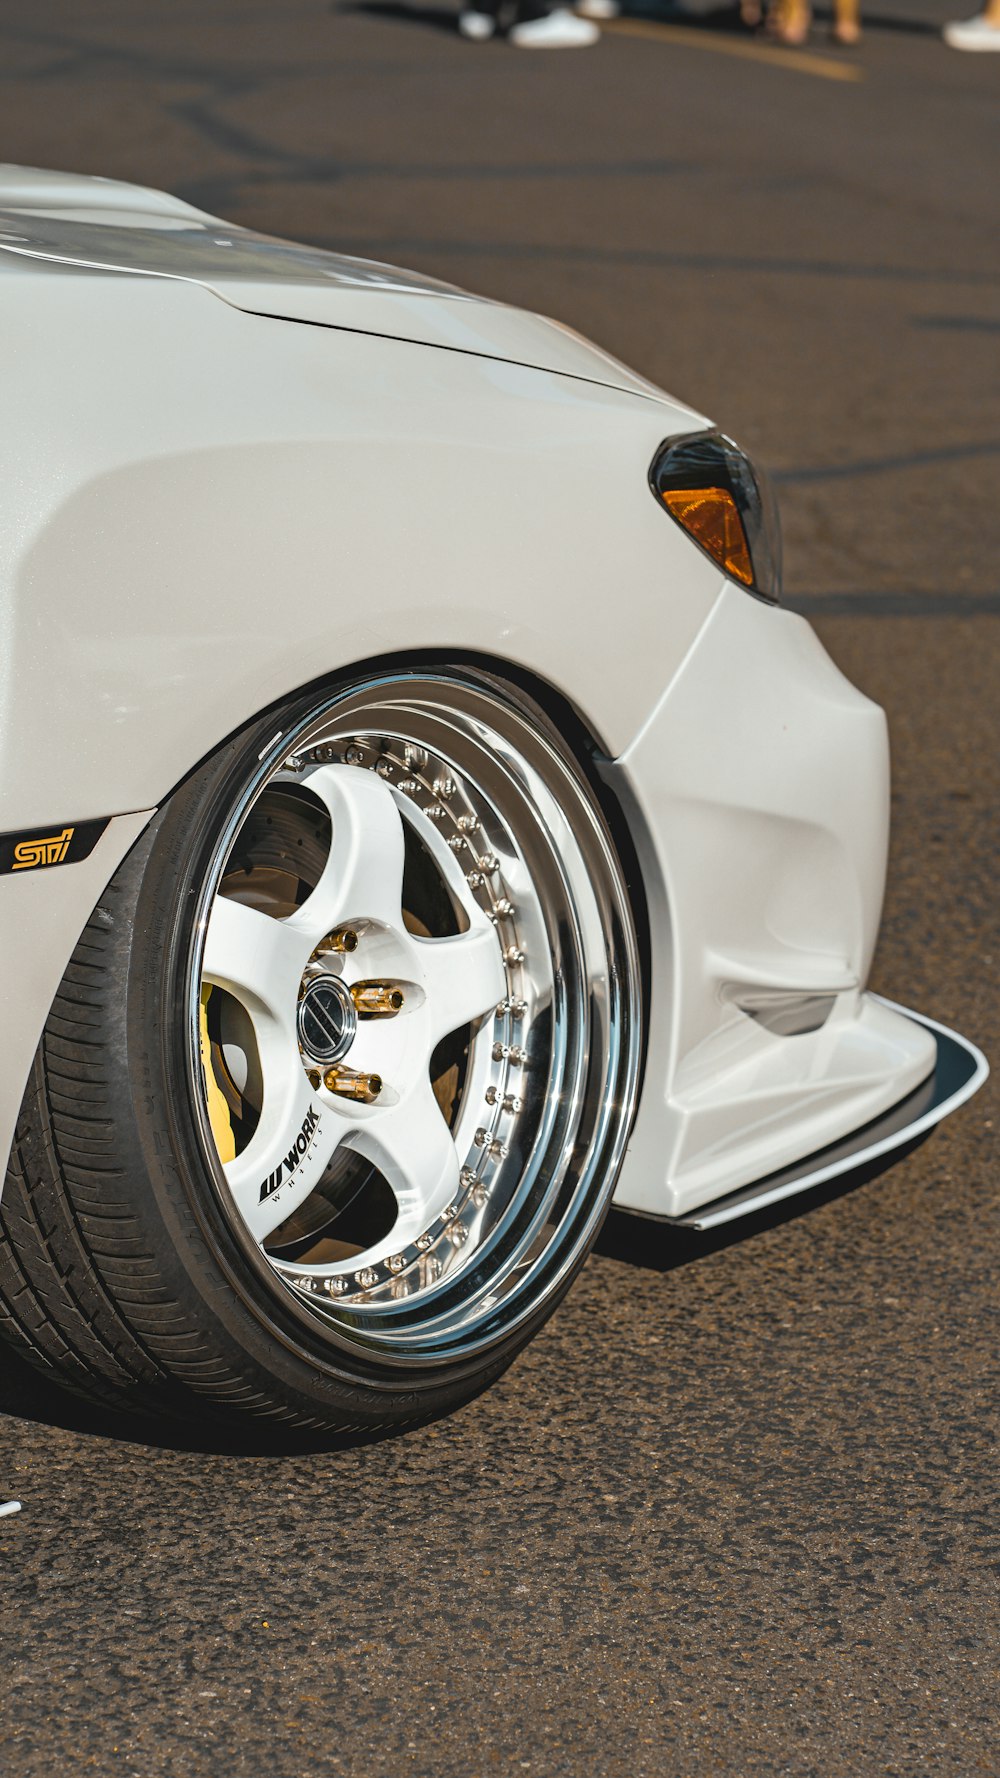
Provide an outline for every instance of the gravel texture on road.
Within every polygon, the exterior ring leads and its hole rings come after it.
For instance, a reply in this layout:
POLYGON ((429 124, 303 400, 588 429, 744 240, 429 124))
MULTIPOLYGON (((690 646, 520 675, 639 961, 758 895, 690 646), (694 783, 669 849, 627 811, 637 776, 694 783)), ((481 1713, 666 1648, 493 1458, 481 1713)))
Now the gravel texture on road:
MULTIPOLYGON (((996 1094, 992 1084, 930 1139, 883 1170, 707 1238, 613 1214, 581 1280, 547 1329, 498 1386, 452 1418, 386 1441, 277 1451, 100 1419, 5 1357, 0 1364, 0 1498, 23 1506, 0 1523, 0 1759, 9 1778, 76 1772, 299 1778, 300 1773, 740 1778, 964 1778, 997 1771, 996 1094)), ((1000 402, 995 58, 950 55, 935 36, 949 6, 887 0, 852 61, 817 37, 812 56, 859 72, 846 80, 759 55, 707 17, 699 28, 714 52, 667 34, 612 33, 589 55, 538 57, 459 41, 450 10, 367 0, 335 10, 313 3, 7 0, 0 21, 0 155, 160 185, 242 223, 405 263, 565 319, 718 420, 776 473, 786 523, 788 602, 808 613, 843 670, 889 710, 896 772, 890 882, 873 986, 960 1029, 1000 1057, 996 961, 1000 402)), ((627 671, 627 636, 608 670, 627 671)))

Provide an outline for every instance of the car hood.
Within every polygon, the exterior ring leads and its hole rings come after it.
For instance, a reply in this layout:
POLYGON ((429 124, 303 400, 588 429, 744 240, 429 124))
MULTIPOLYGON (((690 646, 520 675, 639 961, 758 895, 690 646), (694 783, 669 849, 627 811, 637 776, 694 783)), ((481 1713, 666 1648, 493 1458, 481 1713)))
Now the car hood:
POLYGON ((663 393, 570 329, 552 320, 471 295, 451 285, 394 267, 281 240, 233 226, 162 192, 107 180, 0 164, 0 267, 5 255, 102 272, 173 279, 200 284, 234 307, 257 315, 366 333, 490 357, 581 378, 661 401, 663 393))

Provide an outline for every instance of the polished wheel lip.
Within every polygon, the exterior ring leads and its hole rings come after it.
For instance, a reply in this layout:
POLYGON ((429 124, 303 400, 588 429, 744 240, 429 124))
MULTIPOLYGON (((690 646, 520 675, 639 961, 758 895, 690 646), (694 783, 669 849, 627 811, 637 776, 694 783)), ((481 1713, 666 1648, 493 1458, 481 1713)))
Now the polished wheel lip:
MULTIPOLYGON (((213 863, 202 881, 191 952, 190 997, 197 993, 208 912, 235 836, 258 795, 277 769, 359 698, 400 709, 421 692, 443 701, 434 707, 445 726, 456 721, 447 701, 459 691, 481 708, 478 717, 500 718, 530 739, 532 751, 568 786, 575 782, 575 817, 586 816, 587 844, 598 859, 599 883, 589 882, 607 941, 614 935, 617 960, 605 985, 606 1003, 595 1012, 604 1022, 614 1096, 605 1094, 574 1184, 560 1209, 561 1242, 541 1242, 547 1203, 532 1207, 526 1188, 513 1198, 523 1215, 513 1244, 499 1229, 476 1258, 502 1265, 505 1289, 501 1302, 491 1301, 491 1278, 479 1279, 468 1315, 456 1318, 446 1279, 437 1293, 436 1315, 408 1328, 399 1325, 399 1310, 361 1304, 345 1319, 339 1304, 323 1305, 322 1328, 333 1345, 361 1351, 369 1363, 396 1369, 436 1368, 483 1352, 518 1330, 556 1293, 590 1242, 607 1209, 635 1111, 641 1055, 641 1014, 637 944, 620 868, 584 777, 556 748, 502 680, 467 670, 418 669, 374 675, 343 688, 274 736, 236 803, 213 850, 213 863)), ((277 1273, 248 1233, 212 1163, 218 1200, 243 1252, 274 1288, 277 1273)), ((296 1321, 315 1335, 320 1317, 312 1294, 285 1286, 280 1295, 296 1321)), ((206 1155, 213 1156, 199 1081, 200 1057, 192 1042, 188 1057, 189 1083, 206 1155)), ((508 1044, 496 1040, 491 1048, 518 1052, 516 1023, 509 1019, 508 1044)))

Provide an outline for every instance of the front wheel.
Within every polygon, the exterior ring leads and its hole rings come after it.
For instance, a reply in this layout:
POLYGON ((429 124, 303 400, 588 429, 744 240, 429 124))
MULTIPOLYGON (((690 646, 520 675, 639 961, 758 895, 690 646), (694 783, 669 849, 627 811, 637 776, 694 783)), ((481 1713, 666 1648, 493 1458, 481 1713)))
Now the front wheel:
POLYGON ((0 1312, 6 1332, 34 1359, 86 1394, 143 1408, 249 1413, 296 1426, 338 1428, 396 1424, 450 1407, 496 1376, 551 1312, 588 1252, 609 1202, 637 1097, 640 1027, 635 934, 620 864, 589 779, 539 707, 484 674, 444 671, 377 675, 270 715, 227 744, 162 807, 95 908, 55 999, 25 1096, 0 1213, 0 1312))

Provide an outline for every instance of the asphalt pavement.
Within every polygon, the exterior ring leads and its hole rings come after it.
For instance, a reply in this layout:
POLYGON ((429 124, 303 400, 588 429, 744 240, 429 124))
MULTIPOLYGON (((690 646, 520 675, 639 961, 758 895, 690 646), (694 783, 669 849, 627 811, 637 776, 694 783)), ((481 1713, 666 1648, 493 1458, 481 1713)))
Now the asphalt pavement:
MULTIPOLYGON (((544 1333, 495 1388, 454 1417, 388 1441, 282 1452, 179 1439, 96 1418, 13 1362, 0 1362, 0 1499, 21 1498, 21 1515, 0 1520, 0 1759, 11 1778, 75 1771, 294 1778, 303 1773, 731 1778, 997 1773, 996 1096, 991 1085, 924 1144, 883 1171, 709 1239, 613 1215, 583 1277, 544 1333)), ((6 0, 0 18, 0 157, 161 185, 238 222, 405 264, 564 319, 720 422, 776 474, 786 526, 788 602, 809 615, 842 668, 889 710, 895 768, 893 856, 874 986, 959 1028, 1000 1058, 997 982, 997 619, 1000 614, 1000 197, 996 155, 1000 59, 949 53, 936 36, 949 0, 884 0, 853 55, 830 48, 823 14, 809 49, 794 56, 736 31, 731 13, 630 13, 591 52, 536 54, 460 41, 447 6, 171 0, 6 0)))

